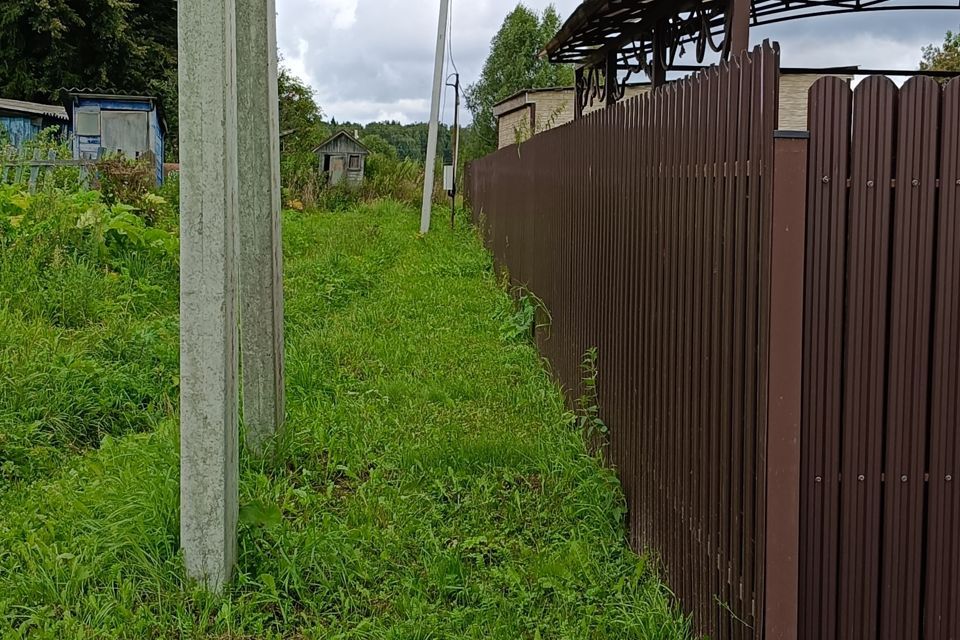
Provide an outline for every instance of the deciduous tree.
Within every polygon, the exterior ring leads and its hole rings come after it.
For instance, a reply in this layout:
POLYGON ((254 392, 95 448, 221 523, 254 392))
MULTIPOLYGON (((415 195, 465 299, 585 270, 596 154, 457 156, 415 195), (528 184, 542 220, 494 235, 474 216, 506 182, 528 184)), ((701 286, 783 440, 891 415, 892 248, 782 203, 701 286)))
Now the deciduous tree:
POLYGON ((923 59, 920 65, 921 70, 960 71, 960 31, 957 32, 947 31, 944 44, 940 47, 932 44, 924 48, 923 53, 923 59))
POLYGON ((280 126, 285 152, 294 153, 311 152, 331 134, 331 127, 323 122, 323 113, 315 98, 313 90, 305 83, 282 66, 279 72, 279 103, 280 126))
POLYGON ((473 115, 473 125, 471 133, 467 138, 470 144, 464 151, 468 157, 475 158, 495 150, 497 145, 497 124, 493 114, 493 105, 519 91, 526 89, 573 85, 573 71, 569 66, 555 65, 538 57, 539 53, 560 28, 561 20, 554 6, 550 5, 540 15, 520 3, 516 8, 507 16, 501 28, 492 41, 489 55, 482 70, 481 78, 466 90, 466 103, 473 115))

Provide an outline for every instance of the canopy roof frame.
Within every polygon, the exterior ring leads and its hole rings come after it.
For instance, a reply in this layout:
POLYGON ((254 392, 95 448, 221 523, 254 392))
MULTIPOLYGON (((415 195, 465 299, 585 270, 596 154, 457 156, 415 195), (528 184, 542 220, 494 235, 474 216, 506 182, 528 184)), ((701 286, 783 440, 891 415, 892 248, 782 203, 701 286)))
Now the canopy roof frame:
POLYGON ((666 24, 675 32, 677 45, 691 44, 704 37, 716 40, 736 28, 730 10, 736 4, 749 5, 749 16, 737 16, 739 21, 750 27, 770 25, 800 19, 852 13, 960 9, 960 0, 682 0, 678 2, 670 0, 585 0, 540 54, 553 62, 581 65, 598 64, 611 51, 634 51, 638 42, 645 42, 648 54, 652 37, 658 28, 666 24), (709 29, 703 29, 702 18, 708 19, 709 29))
POLYGON ((806 18, 852 13, 960 9, 960 0, 584 0, 540 54, 555 63, 576 65, 577 115, 597 98, 612 105, 623 97, 625 85, 634 73, 645 72, 655 87, 664 84, 668 70, 693 46, 698 64, 703 62, 709 48, 725 59, 750 47, 749 28, 806 18), (620 71, 626 71, 626 77, 619 81, 620 71))

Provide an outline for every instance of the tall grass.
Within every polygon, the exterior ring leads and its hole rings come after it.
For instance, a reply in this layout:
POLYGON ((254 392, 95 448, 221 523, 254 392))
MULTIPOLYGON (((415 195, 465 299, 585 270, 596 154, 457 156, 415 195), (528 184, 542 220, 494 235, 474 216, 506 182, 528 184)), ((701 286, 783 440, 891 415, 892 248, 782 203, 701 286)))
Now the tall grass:
MULTIPOLYGON (((409 159, 399 158, 394 154, 373 152, 366 159, 364 180, 358 184, 343 182, 336 185, 329 184, 326 175, 318 171, 316 157, 292 156, 285 158, 283 163, 284 199, 288 206, 297 210, 346 211, 357 208, 362 204, 385 200, 419 206, 422 197, 425 174, 422 163, 409 159)), ((433 198, 435 203, 446 206, 449 200, 442 184, 442 166, 438 165, 434 181, 433 198)))
POLYGON ((177 241, 173 231, 148 225, 133 208, 122 204, 107 205, 97 192, 46 191, 31 197, 9 185, 0 187, 0 435, 0 493, 12 485, 30 482, 54 474, 67 456, 99 445, 104 437, 149 430, 172 413, 176 395, 177 355, 177 241))
POLYGON ((407 159, 398 159, 381 154, 372 154, 368 160, 365 186, 365 195, 368 200, 374 200, 380 198, 388 199, 407 204, 418 204, 422 194, 424 174, 423 164, 407 159))
MULTIPOLYGON (((102 438, 98 451, 64 460, 61 472, 0 497, 0 636, 15 638, 293 638, 356 639, 459 638, 515 640, 521 638, 672 639, 685 637, 686 627, 647 562, 626 549, 623 524, 624 504, 615 476, 586 451, 581 435, 527 336, 511 329, 517 310, 495 280, 490 261, 471 229, 438 223, 433 234, 419 238, 415 208, 386 201, 335 215, 288 212, 285 217, 288 426, 275 454, 263 459, 242 455, 240 551, 237 580, 222 597, 203 594, 184 579, 178 552, 177 427, 171 418, 144 434, 102 438)), ((156 338, 175 345, 175 334, 156 338)))
POLYGON ((318 199, 325 186, 325 180, 318 166, 319 160, 317 154, 310 152, 286 152, 281 155, 281 176, 283 196, 283 201, 289 205, 293 203, 298 208, 314 209, 318 207, 318 199))

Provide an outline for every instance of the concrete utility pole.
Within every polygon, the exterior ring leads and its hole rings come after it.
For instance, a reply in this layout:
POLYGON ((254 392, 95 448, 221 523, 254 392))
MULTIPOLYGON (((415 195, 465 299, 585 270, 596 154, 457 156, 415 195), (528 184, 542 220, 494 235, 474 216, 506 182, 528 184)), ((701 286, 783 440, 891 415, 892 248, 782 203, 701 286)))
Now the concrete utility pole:
POLYGON ((238 486, 238 410, 237 259, 238 229, 236 21, 235 0, 194 0, 178 3, 181 194, 181 493, 181 538, 187 574, 216 592, 232 577, 237 552, 238 486))
POLYGON ((435 167, 437 150, 441 92, 443 84, 443 73, 449 6, 449 0, 441 0, 437 43, 431 112, 425 170, 425 177, 421 218, 421 233, 427 233, 430 227, 432 208, 432 196, 435 177, 435 167))
POLYGON ((457 186, 460 133, 459 121, 460 99, 460 73, 455 73, 455 81, 453 85, 447 84, 448 87, 452 87, 455 92, 455 105, 454 110, 452 162, 452 189, 450 194, 451 200, 451 228, 455 228, 457 186))
POLYGON ((259 452, 281 428, 285 417, 284 394, 284 357, 280 169, 280 141, 275 0, 235 0, 237 4, 237 60, 239 183, 239 221, 241 254, 240 281, 243 418, 247 446, 259 452))

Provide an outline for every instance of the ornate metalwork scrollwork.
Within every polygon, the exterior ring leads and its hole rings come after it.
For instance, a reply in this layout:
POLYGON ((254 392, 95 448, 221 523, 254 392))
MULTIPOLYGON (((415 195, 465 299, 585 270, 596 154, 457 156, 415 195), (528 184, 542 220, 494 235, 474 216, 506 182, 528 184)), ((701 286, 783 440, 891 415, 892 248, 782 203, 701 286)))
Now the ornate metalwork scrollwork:
POLYGON ((626 83, 617 82, 617 76, 608 74, 607 65, 603 64, 585 68, 582 73, 577 76, 576 94, 579 113, 598 102, 603 103, 611 101, 615 102, 621 100, 625 96, 626 83))
POLYGON ((627 85, 634 74, 642 73, 652 78, 655 66, 665 69, 672 67, 678 58, 687 54, 686 45, 691 44, 698 64, 703 63, 709 49, 724 58, 729 58, 732 27, 731 13, 727 6, 720 5, 709 8, 700 7, 690 10, 687 14, 670 17, 658 23, 654 30, 640 34, 615 54, 617 61, 616 68, 626 72, 621 79, 616 76, 610 81, 607 61, 602 60, 583 68, 579 74, 576 90, 578 113, 600 101, 605 102, 615 102, 621 100, 626 94, 627 85), (723 32, 723 40, 717 43, 717 31, 723 32))

